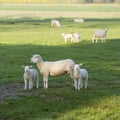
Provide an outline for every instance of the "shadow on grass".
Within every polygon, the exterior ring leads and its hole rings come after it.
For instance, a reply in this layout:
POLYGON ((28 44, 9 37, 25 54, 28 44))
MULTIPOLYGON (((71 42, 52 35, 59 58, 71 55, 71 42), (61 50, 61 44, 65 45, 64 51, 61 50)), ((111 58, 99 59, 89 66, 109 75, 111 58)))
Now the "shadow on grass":
MULTIPOLYGON (((1 68, 6 68, 4 69, 0 69, 0 75, 1 73, 0 80, 4 83, 9 81, 16 82, 21 82, 23 73, 22 64, 27 65, 31 64, 30 59, 33 54, 40 54, 44 61, 53 61, 63 59, 71 58, 77 63, 84 63, 83 67, 89 71, 89 77, 88 90, 84 90, 78 91, 74 90, 72 86, 72 82, 68 79, 71 79, 67 75, 59 77, 49 77, 49 86, 48 90, 40 89, 35 91, 39 93, 35 96, 20 96, 20 98, 15 100, 9 100, 4 103, 0 104, 1 110, 0 115, 3 120, 8 118, 16 120, 40 119, 57 119, 62 117, 66 113, 78 109, 82 110, 84 108, 88 107, 93 106, 101 100, 101 99, 115 95, 119 95, 119 86, 117 82, 119 79, 119 70, 118 65, 120 65, 119 60, 120 57, 119 52, 119 47, 120 41, 116 39, 117 40, 110 40, 104 44, 99 43, 97 44, 88 43, 88 42, 84 43, 84 42, 76 44, 71 44, 60 46, 48 46, 28 44, 24 45, 8 45, 0 44, 0 64, 1 68)), ((42 84, 42 77, 40 77, 41 82, 42 84)), ((36 69, 36 65, 32 65, 35 67, 36 69)))
MULTIPOLYGON (((53 18, 43 19, 39 18, 25 17, 15 19, 7 18, 3 18, 5 17, 1 18, 0 19, 0 23, 5 24, 14 24, 26 22, 27 24, 27 22, 30 23, 38 23, 43 22, 41 23, 45 22, 49 22, 53 19, 56 19, 61 21, 62 22, 74 22, 73 19, 75 18, 65 18, 61 17, 57 18, 53 18)), ((86 17, 85 22, 119 22, 120 20, 120 18, 116 18, 112 19, 114 18, 108 19, 98 19, 94 18, 90 19, 91 18, 87 18, 86 17)))

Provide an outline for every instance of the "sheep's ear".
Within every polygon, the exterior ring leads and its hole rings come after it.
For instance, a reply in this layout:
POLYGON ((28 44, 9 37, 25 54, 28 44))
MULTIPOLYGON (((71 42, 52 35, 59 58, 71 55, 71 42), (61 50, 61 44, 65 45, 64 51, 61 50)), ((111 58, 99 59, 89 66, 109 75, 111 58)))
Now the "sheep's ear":
POLYGON ((83 64, 84 63, 80 63, 79 66, 82 66, 83 64))
POLYGON ((22 69, 23 68, 26 66, 22 65, 22 69))
POLYGON ((32 68, 34 66, 30 65, 29 67, 32 68))

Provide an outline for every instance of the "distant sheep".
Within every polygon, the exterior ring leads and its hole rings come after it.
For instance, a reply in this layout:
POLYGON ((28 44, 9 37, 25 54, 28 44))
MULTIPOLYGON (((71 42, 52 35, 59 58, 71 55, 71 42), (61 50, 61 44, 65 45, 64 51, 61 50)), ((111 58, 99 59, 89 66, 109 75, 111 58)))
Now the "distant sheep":
POLYGON ((35 62, 38 68, 39 68, 40 72, 43 76, 44 88, 47 89, 48 87, 48 77, 51 76, 59 76, 67 73, 71 75, 69 76, 73 79, 74 66, 75 64, 73 60, 69 59, 61 60, 52 62, 48 61, 43 61, 40 55, 33 55, 33 58, 32 56, 31 60, 34 64, 35 62))
POLYGON ((84 19, 74 19, 74 22, 79 23, 83 23, 84 21, 84 19))
POLYGON ((75 64, 74 69, 74 74, 73 72, 74 80, 74 85, 75 89, 80 90, 82 87, 83 89, 83 80, 85 83, 85 90, 87 88, 88 80, 88 73, 86 69, 82 69, 79 67, 83 64, 77 65, 79 64, 75 64))
POLYGON ((71 40, 72 43, 74 40, 74 38, 72 34, 61 33, 62 37, 63 36, 65 44, 68 40, 71 40))
POLYGON ((61 27, 61 25, 59 21, 57 20, 51 20, 51 26, 54 27, 54 26, 61 27))
POLYGON ((39 79, 37 70, 33 69, 32 68, 31 70, 32 66, 26 66, 22 65, 22 66, 24 69, 24 76, 23 74, 24 80, 24 87, 25 91, 27 88, 27 85, 29 90, 30 89, 32 89, 34 84, 32 83, 36 82, 36 88, 39 88, 39 79), (29 85, 28 87, 28 85, 28 83, 29 85))
POLYGON ((80 40, 80 35, 77 33, 73 33, 74 41, 75 42, 79 42, 80 40))
POLYGON ((92 43, 94 43, 96 40, 96 44, 98 42, 98 38, 101 38, 102 39, 102 43, 105 43, 105 41, 107 34, 108 30, 106 28, 102 31, 100 30, 96 30, 94 33, 94 35, 92 39, 92 43))

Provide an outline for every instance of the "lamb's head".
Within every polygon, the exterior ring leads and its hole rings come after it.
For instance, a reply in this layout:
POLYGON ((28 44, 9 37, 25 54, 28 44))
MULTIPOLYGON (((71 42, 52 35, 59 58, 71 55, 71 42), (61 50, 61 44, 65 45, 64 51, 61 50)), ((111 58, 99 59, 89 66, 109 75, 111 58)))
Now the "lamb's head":
POLYGON ((81 68, 79 66, 78 64, 75 64, 74 69, 74 71, 76 71, 81 68))
POLYGON ((82 67, 82 62, 81 64, 75 64, 74 69, 75 72, 76 70, 80 69, 81 65, 82 67))
POLYGON ((62 35, 64 38, 65 34, 66 33, 61 33, 61 37, 62 35))
POLYGON ((107 32, 108 30, 106 27, 104 31, 107 32))
POLYGON ((30 69, 32 68, 32 65, 28 66, 26 66, 22 65, 22 67, 23 67, 25 72, 26 72, 30 69))
POLYGON ((36 54, 37 55, 33 55, 32 59, 31 57, 31 62, 35 63, 42 62, 43 61, 40 55, 36 54))

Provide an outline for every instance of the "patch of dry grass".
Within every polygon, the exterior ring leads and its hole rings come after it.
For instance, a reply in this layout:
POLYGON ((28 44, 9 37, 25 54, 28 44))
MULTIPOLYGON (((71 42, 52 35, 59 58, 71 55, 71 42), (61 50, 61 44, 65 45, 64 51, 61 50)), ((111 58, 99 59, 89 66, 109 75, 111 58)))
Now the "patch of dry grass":
POLYGON ((16 11, 12 10, 8 11, 10 10, 0 10, 0 17, 16 18, 27 17, 36 17, 40 18, 38 17, 43 18, 57 18, 61 17, 68 18, 75 17, 80 18, 78 17, 83 18, 118 18, 120 14, 120 12, 65 12, 65 11, 63 12, 59 11, 61 12, 57 11, 30 11, 22 10, 16 11))

